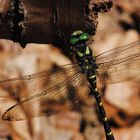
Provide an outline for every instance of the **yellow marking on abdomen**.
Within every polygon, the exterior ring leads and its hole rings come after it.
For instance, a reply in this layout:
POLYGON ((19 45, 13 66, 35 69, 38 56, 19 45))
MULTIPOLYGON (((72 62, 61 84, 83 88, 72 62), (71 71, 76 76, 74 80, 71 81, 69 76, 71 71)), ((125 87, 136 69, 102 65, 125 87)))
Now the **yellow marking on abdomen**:
POLYGON ((98 90, 99 89, 95 88, 95 91, 98 92, 98 90))
POLYGON ((103 106, 103 103, 101 102, 100 101, 99 106, 103 106))
POLYGON ((104 119, 103 117, 103 121, 107 121, 108 120, 106 116, 104 119))
POLYGON ((109 133, 106 134, 109 136, 113 135, 112 134, 111 130, 109 133))

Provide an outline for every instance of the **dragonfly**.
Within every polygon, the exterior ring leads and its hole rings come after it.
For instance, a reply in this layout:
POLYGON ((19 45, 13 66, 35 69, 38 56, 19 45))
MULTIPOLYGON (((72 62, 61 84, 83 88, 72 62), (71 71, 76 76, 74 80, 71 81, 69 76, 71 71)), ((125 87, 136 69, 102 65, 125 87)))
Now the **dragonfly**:
POLYGON ((45 114, 49 115, 63 111, 76 106, 77 109, 82 103, 84 104, 83 98, 89 99, 93 96, 95 97, 101 118, 104 127, 107 140, 113 140, 115 139, 111 130, 101 98, 101 97, 96 86, 97 80, 97 76, 101 82, 107 84, 113 84, 119 82, 135 79, 139 76, 140 72, 140 41, 137 41, 105 52, 96 56, 94 54, 88 45, 87 41, 89 40, 90 36, 88 33, 79 30, 72 33, 70 40, 70 46, 74 59, 76 59, 76 63, 59 66, 52 69, 46 70, 38 73, 17 77, 0 81, 0 86, 7 90, 11 91, 10 86, 16 86, 15 90, 10 93, 10 95, 5 95, 5 97, 10 97, 14 98, 18 100, 18 102, 5 111, 2 117, 3 120, 12 121, 17 121, 27 119, 26 113, 25 112, 29 113, 30 117, 37 117, 45 114), (20 88, 24 90, 24 94, 19 94, 19 90, 20 88), (26 89, 30 94, 25 95, 26 89), (75 89, 79 89, 78 93, 75 92, 75 89))

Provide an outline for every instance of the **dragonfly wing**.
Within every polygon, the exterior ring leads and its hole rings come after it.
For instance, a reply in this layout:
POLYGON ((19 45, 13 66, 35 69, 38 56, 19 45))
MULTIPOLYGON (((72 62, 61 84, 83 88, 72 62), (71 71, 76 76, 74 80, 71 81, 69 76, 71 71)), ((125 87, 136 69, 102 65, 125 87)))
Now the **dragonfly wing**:
POLYGON ((137 42, 134 42, 130 44, 128 44, 124 46, 113 49, 103 53, 97 56, 96 57, 96 62, 98 66, 98 68, 105 69, 106 69, 111 66, 121 63, 125 61, 128 61, 134 58, 139 57, 140 57, 140 41, 135 41, 137 42))
POLYGON ((106 69, 97 69, 97 74, 99 77, 101 81, 102 82, 106 82, 110 84, 118 82, 120 82, 128 80, 137 79, 139 80, 140 78, 140 57, 133 59, 130 61, 126 61, 114 66, 109 67, 106 69))
POLYGON ((56 67, 52 69, 37 73, 29 75, 23 76, 18 77, 6 80, 0 81, 0 87, 1 87, 5 90, 9 91, 10 95, 9 94, 4 95, 0 94, 0 97, 10 97, 15 98, 31 96, 36 94, 48 88, 52 87, 57 84, 67 79, 69 75, 70 76, 73 75, 77 73, 77 71, 80 71, 79 66, 78 68, 77 64, 68 64, 60 67, 56 67), (25 94, 25 92, 22 94, 21 94, 23 90, 29 93, 25 94))
POLYGON ((83 103, 83 100, 85 100, 85 97, 88 97, 89 90, 85 77, 80 73, 76 73, 78 74, 71 77, 71 78, 66 81, 63 82, 56 85, 55 86, 54 88, 47 92, 48 91, 44 91, 40 93, 30 97, 28 97, 20 102, 16 104, 7 110, 2 116, 3 120, 7 120, 11 121, 18 120, 23 120, 28 118, 29 117, 36 117, 44 114, 49 115, 60 112, 65 111, 71 109, 75 107, 80 107, 81 103, 83 103), (80 86, 80 89, 77 93, 76 91, 80 86))

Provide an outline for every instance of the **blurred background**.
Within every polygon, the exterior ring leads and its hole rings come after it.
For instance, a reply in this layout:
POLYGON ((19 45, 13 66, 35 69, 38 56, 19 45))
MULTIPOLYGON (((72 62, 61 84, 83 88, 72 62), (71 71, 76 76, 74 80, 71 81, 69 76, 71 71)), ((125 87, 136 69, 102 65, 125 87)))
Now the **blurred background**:
MULTIPOLYGON (((71 140, 105 140, 104 132, 102 124, 99 119, 98 113, 96 109, 96 103, 94 106, 84 107, 82 112, 74 111, 63 112, 59 114, 55 114, 48 117, 43 116, 26 121, 17 121, 11 122, 0 119, 0 140, 11 140, 9 139, 18 140, 71 140)), ((98 26, 97 31, 95 36, 90 39, 90 46, 93 51, 95 56, 101 53, 114 48, 131 43, 140 39, 140 0, 115 0, 113 6, 109 12, 105 13, 100 13, 98 19, 98 26)), ((47 69, 51 69, 54 65, 59 66, 72 63, 68 57, 64 55, 62 51, 51 45, 39 44, 27 44, 23 50, 19 43, 14 43, 13 41, 1 39, 0 42, 0 80, 7 79, 17 76, 25 75, 34 73, 42 71, 47 69)), ((105 93, 103 96, 103 101, 111 126, 113 132, 116 140, 140 140, 140 84, 139 79, 138 81, 127 81, 119 83, 107 85, 105 93)), ((2 116, 3 112, 16 102, 10 100, 6 98, 0 98, 0 115, 2 116)), ((0 87, 0 94, 8 94, 7 91, 0 87)), ((98 83, 97 87, 101 87, 100 83, 98 83)), ((24 91, 26 89, 20 89, 24 91)))

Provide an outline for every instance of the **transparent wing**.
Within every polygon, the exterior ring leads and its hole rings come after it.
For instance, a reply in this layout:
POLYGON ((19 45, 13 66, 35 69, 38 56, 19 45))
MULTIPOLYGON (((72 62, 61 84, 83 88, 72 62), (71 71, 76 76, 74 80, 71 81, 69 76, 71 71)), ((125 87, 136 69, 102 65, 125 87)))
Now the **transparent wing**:
MULTIPOLYGON (((49 91, 45 90, 42 92, 38 94, 27 98, 19 103, 16 104, 7 110, 2 116, 3 120, 14 121, 26 119, 30 117, 35 117, 46 114, 46 115, 50 115, 56 113, 69 110, 69 109, 73 109, 74 107, 79 108, 81 107, 81 103, 82 105, 86 99, 87 98, 89 98, 88 94, 89 92, 89 88, 87 84, 87 82, 85 78, 81 73, 78 73, 70 77, 69 80, 63 82, 58 84, 52 89, 49 91)), ((86 101, 90 102, 89 101, 89 100, 86 101)))
POLYGON ((120 82, 128 80, 140 80, 140 57, 137 57, 137 58, 129 60, 130 61, 125 61, 117 65, 111 66, 106 69, 97 69, 97 74, 102 82, 110 83, 110 84, 118 82, 120 82))
POLYGON ((124 46, 119 47, 115 49, 113 49, 98 55, 97 57, 96 55, 96 62, 98 66, 99 69, 106 69, 111 66, 121 63, 125 61, 128 61, 132 59, 140 56, 140 41, 135 41, 137 42, 134 42, 130 44, 128 44, 124 46))
POLYGON ((29 75, 23 76, 18 77, 6 80, 0 81, 0 87, 2 88, 9 93, 11 94, 0 94, 0 97, 11 97, 15 98, 24 97, 35 95, 40 92, 44 90, 48 89, 55 86, 57 84, 62 82, 63 81, 67 80, 71 75, 75 75, 79 70, 80 72, 79 66, 78 68, 77 64, 66 64, 68 65, 59 66, 61 67, 56 67, 52 69, 37 73, 29 75), (22 94, 23 89, 25 91, 26 89, 26 94, 24 91, 22 94))

